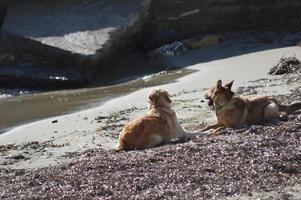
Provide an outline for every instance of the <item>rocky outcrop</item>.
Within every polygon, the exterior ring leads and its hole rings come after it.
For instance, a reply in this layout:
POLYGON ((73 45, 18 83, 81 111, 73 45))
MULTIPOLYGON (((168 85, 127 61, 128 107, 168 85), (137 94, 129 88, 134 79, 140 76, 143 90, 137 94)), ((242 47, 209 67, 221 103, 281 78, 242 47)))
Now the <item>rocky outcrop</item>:
POLYGON ((1 0, 0 3, 0 27, 2 23, 5 16, 6 11, 8 4, 8 0, 1 0))
POLYGON ((14 50, 25 51, 50 58, 66 60, 73 64, 80 65, 86 64, 95 65, 102 59, 110 54, 115 50, 125 45, 126 39, 135 34, 141 24, 143 19, 147 14, 147 1, 135 0, 103 0, 101 1, 97 0, 85 1, 81 0, 51 1, 44 1, 33 2, 22 2, 11 4, 8 9, 5 20, 2 27, 2 34, 10 48, 14 48, 14 50))
MULTIPOLYGON (((1 43, 5 53, 33 55, 39 58, 44 58, 44 65, 39 62, 32 61, 28 66, 28 63, 24 65, 21 59, 17 68, 15 75, 12 70, 9 70, 10 79, 4 79, 7 75, 7 65, 0 65, 0 82, 11 84, 6 81, 16 79, 16 82, 28 82, 36 79, 31 74, 33 68, 38 71, 39 66, 41 71, 42 77, 32 82, 38 82, 42 80, 48 80, 42 84, 47 85, 50 83, 55 83, 53 86, 65 84, 69 87, 69 85, 79 85, 68 79, 63 81, 60 79, 45 79, 47 74, 57 74, 60 68, 62 72, 61 77, 65 77, 65 68, 73 67, 75 71, 80 71, 79 77, 88 77, 93 75, 93 70, 103 67, 101 64, 116 55, 117 51, 125 47, 129 47, 134 44, 131 40, 141 29, 144 20, 148 13, 149 0, 93 0, 89 1, 79 0, 68 0, 64 1, 56 0, 53 1, 45 0, 40 1, 28 0, 26 1, 15 1, 10 3, 6 12, 6 16, 2 26, 1 33, 2 38, 1 43), (44 73, 44 68, 49 69, 49 73, 44 73), (21 81, 20 77, 30 77, 21 81)), ((81 79, 76 81, 81 84, 85 79, 81 79)))
POLYGON ((220 32, 253 29, 277 29, 290 30, 300 28, 301 26, 301 1, 297 0, 267 0, 263 1, 259 0, 210 0, 206 1, 198 0, 180 0, 176 1, 172 0, 153 0, 151 4, 150 13, 150 20, 148 26, 148 32, 155 33, 159 33, 168 30, 175 30, 180 37, 203 32, 220 32))
MULTIPOLYGON (((10 69, 10 83, 15 79, 20 81, 20 70, 30 76, 33 68, 38 71, 49 70, 49 78, 53 73, 57 77, 65 77, 70 68, 79 73, 80 79, 68 85, 78 85, 87 84, 97 70, 103 71, 103 77, 114 70, 111 63, 115 60, 121 52, 127 52, 135 46, 139 46, 143 53, 147 53, 162 45, 174 42, 179 39, 183 41, 186 47, 191 48, 205 47, 209 44, 215 44, 221 40, 217 37, 203 37, 205 34, 241 30, 267 29, 282 30, 295 30, 301 28, 301 0, 295 0, 210 0, 206 1, 200 0, 91 0, 1 0, 0 5, 0 25, 5 13, 5 17, 1 26, 0 55, 0 81, 2 85, 9 80, 2 78, 7 76, 7 67, 16 67, 17 71, 15 77, 10 69), (187 36, 201 33, 202 37, 191 40, 182 40, 187 36), (14 58, 12 62, 3 61, 3 55, 10 58, 14 58)), ((28 82, 28 79, 19 82, 28 82)), ((48 81, 43 85, 49 85, 48 81)))
POLYGON ((0 85, 7 87, 5 88, 23 87, 27 88, 46 89, 71 88, 76 88, 84 85, 86 80, 77 69, 71 68, 66 69, 48 68, 44 68, 42 71, 39 67, 33 66, 13 66, 9 67, 0 67, 0 85))

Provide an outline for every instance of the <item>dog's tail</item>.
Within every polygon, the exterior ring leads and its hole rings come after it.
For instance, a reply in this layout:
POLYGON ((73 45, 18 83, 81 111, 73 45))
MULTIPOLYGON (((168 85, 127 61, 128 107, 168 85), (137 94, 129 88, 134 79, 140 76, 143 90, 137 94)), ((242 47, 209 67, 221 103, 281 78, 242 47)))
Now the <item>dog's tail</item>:
POLYGON ((297 102, 289 105, 284 105, 278 104, 279 108, 280 113, 281 112, 285 112, 286 114, 290 114, 298 110, 301 110, 301 102, 297 102))

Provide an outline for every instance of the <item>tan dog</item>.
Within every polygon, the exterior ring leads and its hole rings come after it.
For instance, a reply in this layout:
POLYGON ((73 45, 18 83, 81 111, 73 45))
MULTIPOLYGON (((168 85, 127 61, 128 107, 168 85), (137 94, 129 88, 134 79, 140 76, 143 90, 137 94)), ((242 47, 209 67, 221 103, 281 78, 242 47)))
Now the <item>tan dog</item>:
POLYGON ((139 150, 154 147, 160 144, 165 143, 173 139, 190 137, 192 133, 189 133, 185 131, 178 121, 175 111, 172 110, 171 105, 172 102, 167 91, 160 89, 150 91, 149 96, 149 110, 146 115, 131 122, 124 127, 119 136, 119 142, 117 148, 119 150, 139 150))
POLYGON ((216 123, 208 126, 200 131, 205 131, 211 129, 216 129, 215 132, 222 128, 226 127, 227 128, 232 127, 232 128, 241 126, 242 125, 249 125, 257 123, 265 119, 267 119, 280 116, 280 112, 285 112, 289 114, 300 109, 301 109, 301 102, 295 103, 287 106, 279 104, 277 101, 270 97, 261 97, 247 98, 236 96, 234 92, 231 91, 233 81, 229 83, 222 86, 222 81, 218 80, 216 84, 204 97, 209 100, 208 105, 214 107, 215 112, 217 119, 216 123))

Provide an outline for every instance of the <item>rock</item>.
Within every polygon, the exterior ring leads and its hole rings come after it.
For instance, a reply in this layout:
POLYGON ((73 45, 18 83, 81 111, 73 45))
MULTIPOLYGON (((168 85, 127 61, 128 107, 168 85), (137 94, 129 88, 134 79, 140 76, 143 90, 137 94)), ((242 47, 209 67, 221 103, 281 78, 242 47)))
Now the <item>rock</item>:
POLYGON ((0 68, 0 86, 8 88, 20 87, 27 88, 46 89, 69 88, 74 88, 82 86, 86 83, 86 78, 81 74, 79 70, 70 68, 63 69, 47 68, 43 68, 36 66, 4 66, 0 68))
POLYGON ((142 23, 144 19, 147 15, 149 0, 101 0, 93 0, 89 1, 79 0, 53 1, 44 0, 36 2, 19 2, 10 4, 2 27, 1 33, 4 39, 6 47, 15 52, 30 52, 36 55, 41 55, 48 59, 63 60, 77 66, 84 68, 91 65, 97 65, 102 60, 112 55, 118 49, 131 44, 130 38, 139 31, 142 23))
POLYGON ((8 4, 8 0, 1 0, 0 3, 0 27, 2 23, 5 16, 5 14, 8 4))
POLYGON ((2 87, 9 88, 24 88, 47 89, 70 88, 74 88, 82 86, 90 81, 79 69, 70 66, 60 67, 65 63, 59 63, 45 60, 43 57, 35 56, 28 53, 17 54, 15 53, 0 53, 0 83, 2 87))
POLYGON ((157 33, 167 30, 175 30, 180 36, 186 36, 194 34, 213 32, 219 32, 254 29, 263 29, 286 30, 300 30, 301 24, 300 17, 301 19, 301 1, 291 0, 284 1, 278 0, 255 1, 249 0, 213 0, 209 1, 193 0, 180 0, 176 1, 172 0, 159 0, 157 1, 152 1, 150 12, 150 18, 148 26, 148 32, 157 33))
POLYGON ((219 43, 223 40, 221 35, 206 35, 204 36, 198 36, 186 39, 185 39, 182 41, 184 45, 188 48, 192 49, 206 47, 218 44, 219 43))
POLYGON ((146 41, 143 45, 143 50, 146 52, 148 52, 163 45, 176 41, 177 37, 177 35, 175 31, 173 30, 168 30, 159 33, 153 36, 152 36, 148 39, 146 41))
POLYGON ((176 56, 184 54, 187 50, 183 43, 178 41, 172 43, 164 45, 150 52, 149 55, 152 58, 160 58, 170 56, 176 56))
MULTIPOLYGON (((122 52, 127 52, 138 45, 143 51, 148 52, 159 47, 195 34, 208 34, 203 37, 182 41, 187 48, 198 48, 216 44, 221 41, 219 35, 212 35, 207 33, 217 33, 229 31, 270 29, 287 31, 294 30, 300 30, 301 24, 301 1, 295 0, 282 1, 278 0, 255 1, 249 0, 213 0, 209 1, 181 0, 91 0, 67 0, 63 1, 55 0, 30 0, 26 1, 16 0, 0 0, 0 22, 1 28, 0 51, 0 70, 0 84, 10 85, 16 83, 20 87, 36 85, 54 88, 59 87, 75 87, 87 84, 93 75, 98 78, 96 71, 104 77, 108 75, 101 72, 111 73, 112 67, 111 62, 122 52), (33 54, 38 59, 24 64, 21 58, 15 54, 33 54), (37 75, 44 73, 44 68, 55 75, 48 74, 41 78, 32 75, 32 68, 37 75), (11 57, 1 58, 3 49, 7 52, 12 53, 11 57), (49 77, 68 77, 69 81, 58 79, 49 79, 49 77), (9 65, 18 69, 16 73, 11 73, 14 68, 8 69, 9 65), (25 75, 19 76, 20 71, 25 75), (6 77, 7 71, 11 72, 6 77), (76 80, 70 77, 77 77, 76 80), (51 72, 54 68, 55 73, 51 72)), ((272 39, 268 37, 258 38, 258 42, 273 43, 272 39)))

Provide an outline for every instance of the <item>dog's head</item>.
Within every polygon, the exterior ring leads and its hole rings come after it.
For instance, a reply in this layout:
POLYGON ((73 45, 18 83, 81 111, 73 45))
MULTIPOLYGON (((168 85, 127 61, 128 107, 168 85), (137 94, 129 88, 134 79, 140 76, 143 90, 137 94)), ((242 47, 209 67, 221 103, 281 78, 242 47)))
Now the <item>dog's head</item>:
POLYGON ((213 87, 206 93, 204 97, 208 100, 208 105, 213 108, 217 106, 223 106, 226 104, 227 104, 234 94, 235 93, 231 91, 232 86, 234 81, 232 81, 222 86, 222 81, 220 80, 219 79, 214 87, 213 87))
POLYGON ((170 105, 172 102, 169 96, 169 94, 166 90, 160 89, 154 89, 156 90, 151 90, 149 93, 149 102, 150 106, 166 106, 170 107, 170 105))

